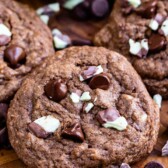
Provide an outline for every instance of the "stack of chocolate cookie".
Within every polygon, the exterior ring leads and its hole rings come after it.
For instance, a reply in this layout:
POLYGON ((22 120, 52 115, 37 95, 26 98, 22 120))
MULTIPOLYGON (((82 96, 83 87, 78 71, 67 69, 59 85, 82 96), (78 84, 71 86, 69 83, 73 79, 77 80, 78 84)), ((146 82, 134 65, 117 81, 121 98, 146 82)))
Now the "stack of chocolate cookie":
POLYGON ((142 76, 144 83, 148 86, 151 93, 159 93, 166 98, 167 97, 166 82, 166 74, 167 30, 164 25, 167 25, 167 18, 166 1, 155 1, 149 2, 137 0, 136 1, 130 0, 116 1, 115 7, 111 16, 112 21, 95 36, 95 43, 104 47, 91 47, 87 46, 79 47, 71 47, 54 53, 51 34, 49 30, 36 15, 34 11, 23 5, 9 0, 1 0, 0 5, 1 9, 0 14, 0 52, 1 50, 0 66, 1 91, 0 98, 0 115, 3 121, 0 133, 0 143, 2 135, 7 139, 6 125, 5 120, 7 115, 7 125, 10 143, 19 157, 29 167, 49 168, 60 167, 67 168, 96 167, 109 168, 114 167, 129 168, 129 164, 135 163, 152 152, 158 136, 160 119, 159 114, 159 107, 152 99, 144 85, 138 73, 142 76), (125 58, 126 56, 131 62, 131 63, 125 58), (105 47, 113 50, 104 49, 105 47), (135 70, 131 64, 134 64, 135 70))

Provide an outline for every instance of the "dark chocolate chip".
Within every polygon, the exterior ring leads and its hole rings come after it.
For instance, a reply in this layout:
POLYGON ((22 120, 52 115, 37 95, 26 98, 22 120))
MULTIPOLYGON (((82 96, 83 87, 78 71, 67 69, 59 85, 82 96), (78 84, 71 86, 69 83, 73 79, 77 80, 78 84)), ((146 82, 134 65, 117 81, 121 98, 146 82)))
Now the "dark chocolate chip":
POLYGON ((44 88, 46 96, 50 99, 54 101, 58 102, 65 98, 67 95, 67 88, 66 84, 63 83, 59 80, 51 80, 47 85, 46 84, 44 88))
POLYGON ((117 119, 119 116, 120 118, 120 116, 119 112, 115 109, 114 108, 111 108, 107 109, 103 111, 98 112, 97 116, 97 120, 101 123, 99 124, 103 124, 109 121, 113 121, 117 119))
POLYGON ((145 18, 152 18, 156 13, 157 4, 158 0, 151 0, 148 2, 142 3, 142 5, 138 8, 136 10, 137 14, 138 14, 145 18))
POLYGON ((24 60, 26 56, 26 54, 23 48, 17 45, 12 45, 8 47, 5 51, 4 56, 7 61, 13 66, 17 66, 17 64, 24 60))
POLYGON ((91 5, 91 12, 93 15, 94 16, 98 18, 100 18, 104 17, 108 14, 110 9, 109 4, 107 0, 92 0, 91 5))
POLYGON ((164 168, 164 166, 159 163, 155 161, 152 161, 148 163, 143 167, 146 168, 164 168))
POLYGON ((159 34, 152 34, 148 41, 149 45, 149 48, 150 52, 159 52, 161 50, 165 49, 167 42, 165 37, 159 34))
POLYGON ((2 46, 6 45, 10 42, 11 38, 8 36, 4 35, 0 35, 0 46, 2 46))
POLYGON ((4 128, 6 125, 6 121, 7 115, 8 105, 4 103, 0 103, 0 128, 4 128))
POLYGON ((110 81, 109 77, 105 74, 100 74, 95 76, 90 80, 89 85, 91 89, 95 89, 99 88, 100 89, 107 90, 108 89, 110 85, 110 81))
POLYGON ((80 123, 75 123, 69 127, 65 128, 62 133, 62 136, 66 138, 74 140, 74 141, 78 141, 83 142, 84 140, 84 135, 82 131, 82 129, 80 123))
POLYGON ((82 38, 78 37, 80 38, 72 39, 72 45, 74 46, 78 46, 87 45, 92 46, 93 44, 93 42, 91 40, 87 39, 80 37, 82 38))
POLYGON ((7 129, 5 126, 4 128, 0 129, 0 147, 9 147, 10 146, 8 138, 8 134, 7 129))
POLYGON ((50 137, 48 136, 52 134, 48 132, 47 132, 39 125, 34 122, 33 122, 29 124, 28 127, 29 131, 33 133, 33 134, 39 138, 44 138, 44 139, 48 137, 50 137))
POLYGON ((73 16, 78 19, 85 20, 89 18, 90 12, 90 2, 87 0, 84 1, 78 5, 73 9, 73 16))

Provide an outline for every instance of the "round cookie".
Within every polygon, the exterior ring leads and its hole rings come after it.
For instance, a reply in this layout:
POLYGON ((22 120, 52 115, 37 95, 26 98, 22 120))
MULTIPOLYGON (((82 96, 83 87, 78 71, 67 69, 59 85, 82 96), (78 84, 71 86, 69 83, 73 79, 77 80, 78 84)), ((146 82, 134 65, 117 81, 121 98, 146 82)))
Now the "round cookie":
POLYGON ((152 95, 159 93, 165 98, 168 98, 168 60, 167 54, 168 54, 168 5, 168 1, 164 0, 139 0, 135 1, 123 0, 118 0, 116 2, 108 24, 101 30, 95 36, 94 40, 96 45, 100 46, 104 46, 110 49, 120 52, 130 60, 135 68, 142 78, 149 91, 152 95))
POLYGON ((26 74, 28 74, 31 70, 42 62, 44 58, 54 53, 52 41, 52 36, 48 27, 44 24, 42 22, 33 10, 26 6, 18 3, 12 0, 1 0, 0 3, 0 88, 1 92, 0 97, 0 102, 5 102, 11 99, 16 91, 20 86, 21 82, 26 74))
POLYGON ((128 163, 132 163, 137 161, 151 152, 156 142, 158 133, 159 123, 159 110, 157 105, 153 102, 140 78, 131 65, 124 57, 117 53, 101 47, 72 47, 65 50, 60 51, 48 59, 26 79, 12 101, 8 113, 7 123, 8 127, 10 142, 19 157, 30 167, 62 167, 66 168, 95 167, 109 167, 114 164, 128 163))

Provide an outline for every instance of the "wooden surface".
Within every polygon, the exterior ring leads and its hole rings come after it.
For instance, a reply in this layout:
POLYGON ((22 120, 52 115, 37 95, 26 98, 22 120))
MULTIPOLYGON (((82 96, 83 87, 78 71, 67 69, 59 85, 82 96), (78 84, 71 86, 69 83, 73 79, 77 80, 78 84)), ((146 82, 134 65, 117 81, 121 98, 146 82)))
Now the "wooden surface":
MULTIPOLYGON (((94 33, 104 25, 107 20, 108 19, 106 19, 102 21, 87 21, 85 22, 75 21, 72 19, 67 17, 67 15, 63 13, 59 16, 56 17, 57 21, 58 22, 53 22, 49 24, 52 28, 56 27, 65 33, 70 34, 71 38, 75 38, 82 37, 88 39, 92 39, 94 33)), ((160 157, 162 147, 166 142, 168 139, 168 130, 166 130, 166 129, 168 125, 168 101, 164 101, 162 104, 161 115, 161 126, 159 138, 154 150, 151 155, 140 162, 134 165, 133 168, 144 168, 144 165, 148 162, 152 160, 157 161, 161 163, 166 167, 164 168, 168 168, 168 157, 160 157)), ((0 168, 25 168, 26 166, 19 160, 17 156, 13 150, 0 150, 0 168)), ((34 8, 36 9, 37 8, 45 4, 50 3, 55 1, 53 0, 17 0, 19 1, 28 4, 34 8)))

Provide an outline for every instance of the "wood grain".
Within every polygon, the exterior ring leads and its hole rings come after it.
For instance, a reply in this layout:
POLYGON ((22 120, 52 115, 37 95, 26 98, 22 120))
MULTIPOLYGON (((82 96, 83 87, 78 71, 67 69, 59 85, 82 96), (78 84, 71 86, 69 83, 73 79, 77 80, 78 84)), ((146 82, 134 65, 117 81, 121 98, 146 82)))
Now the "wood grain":
MULTIPOLYGON (((53 28, 55 27, 59 29, 65 33, 70 35, 71 38, 74 39, 77 37, 81 37, 83 38, 90 39, 91 40, 96 31, 98 31, 107 21, 107 19, 97 22, 99 21, 88 21, 84 22, 76 21, 69 17, 68 18, 66 13, 63 13, 63 14, 56 17, 57 21, 58 22, 53 22, 49 25, 53 28)), ((153 161, 157 161, 161 163, 166 167, 164 168, 168 168, 168 157, 161 157, 160 154, 162 148, 165 143, 168 139, 168 131, 166 130, 168 125, 168 101, 164 101, 162 105, 161 114, 161 127, 159 136, 157 144, 156 144, 154 152, 151 155, 133 166, 133 168, 144 168, 144 165, 150 161, 155 160, 153 161)), ((23 168, 27 167, 23 164, 23 162, 19 160, 17 156, 13 150, 0 150, 0 168, 23 168)), ((24 0, 17 0, 19 1, 28 4, 34 8, 35 9, 45 4, 53 2, 53 0, 24 0)))

